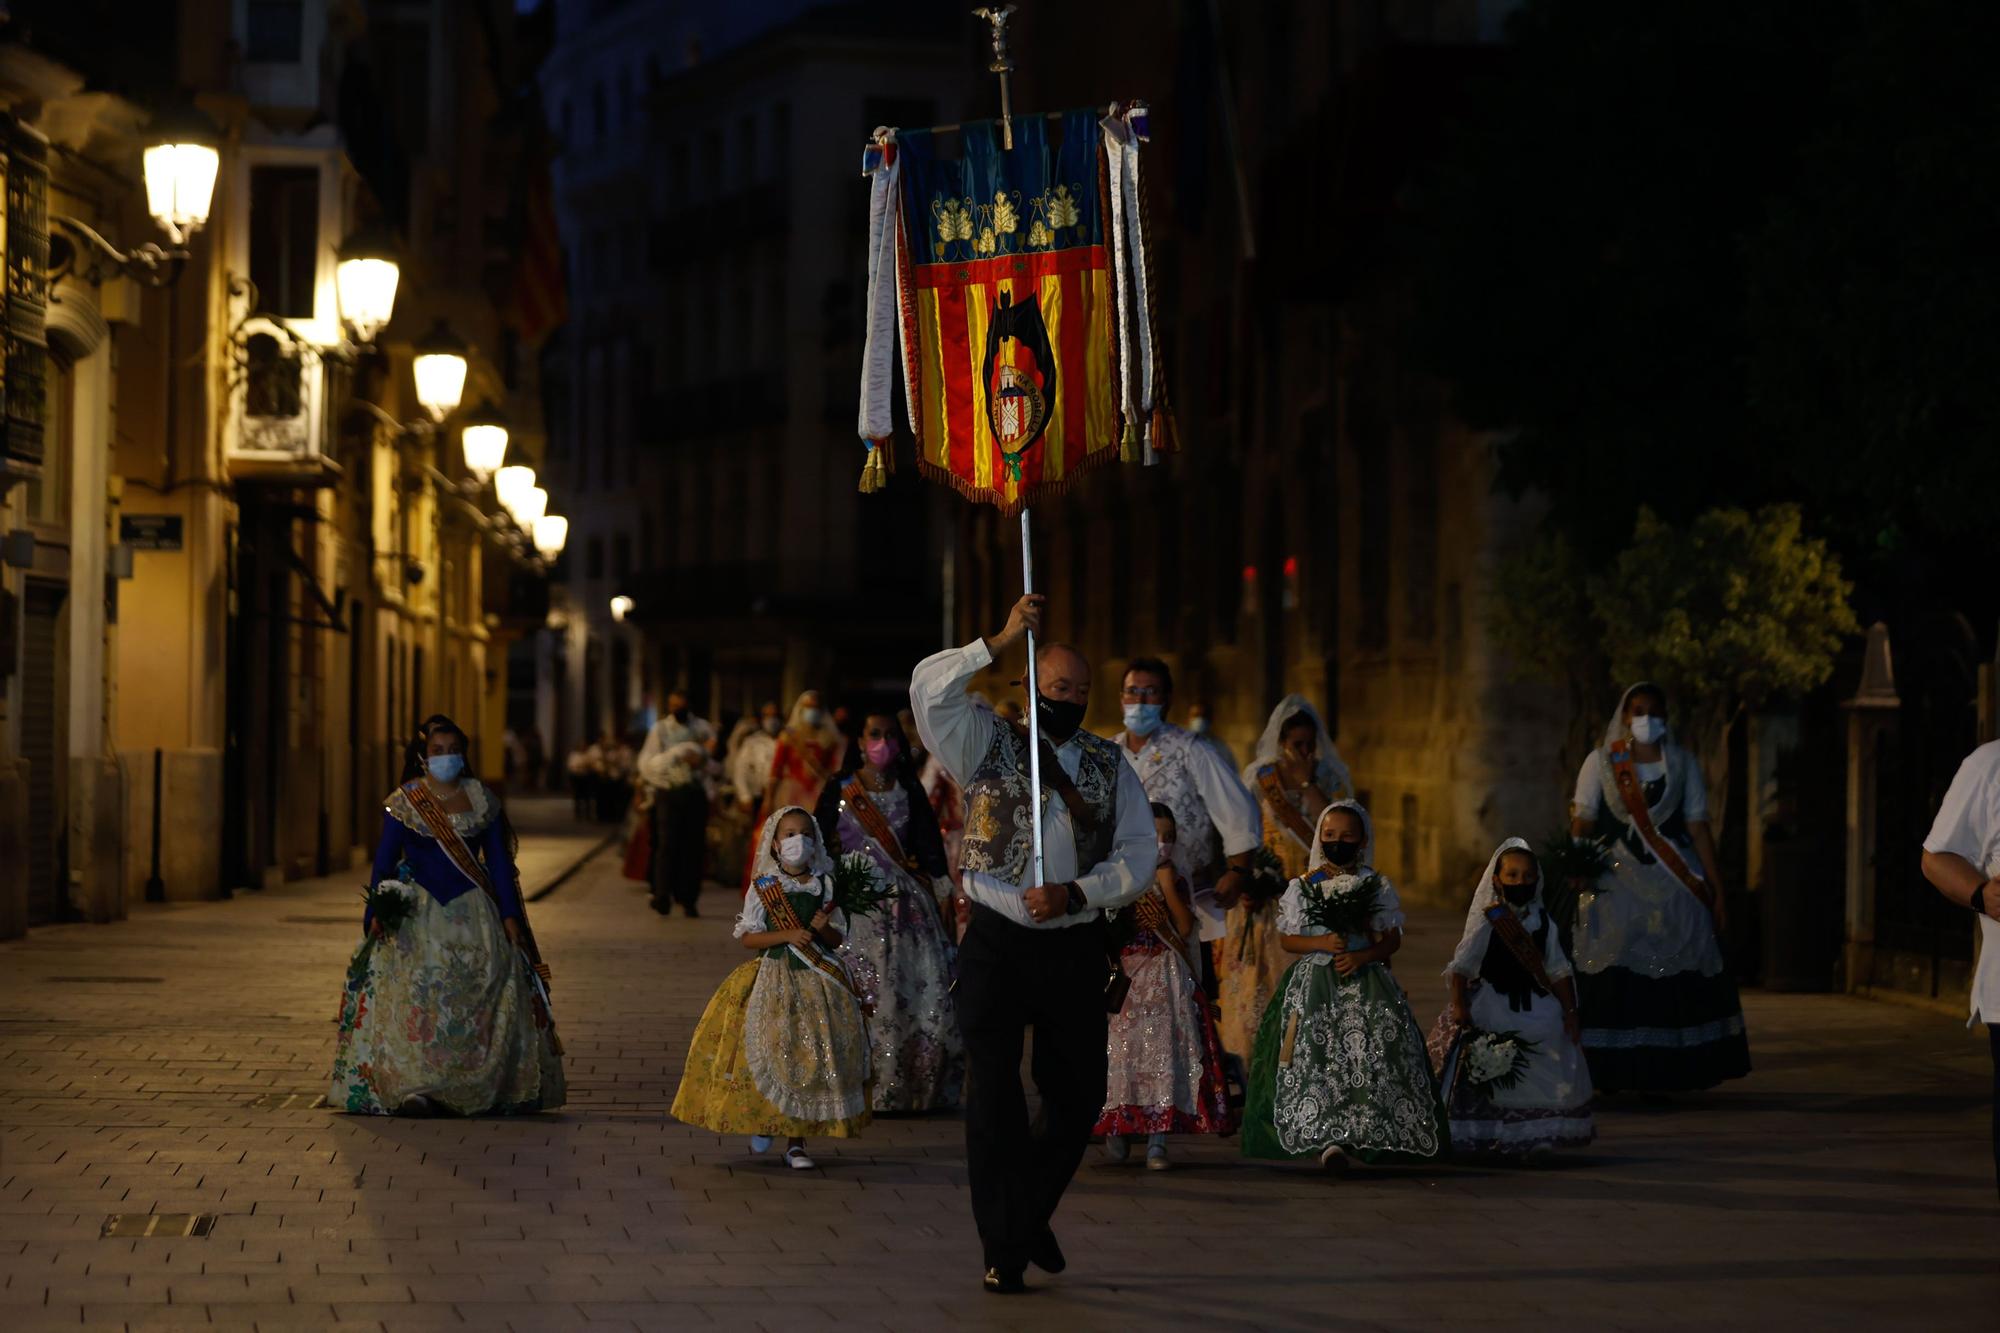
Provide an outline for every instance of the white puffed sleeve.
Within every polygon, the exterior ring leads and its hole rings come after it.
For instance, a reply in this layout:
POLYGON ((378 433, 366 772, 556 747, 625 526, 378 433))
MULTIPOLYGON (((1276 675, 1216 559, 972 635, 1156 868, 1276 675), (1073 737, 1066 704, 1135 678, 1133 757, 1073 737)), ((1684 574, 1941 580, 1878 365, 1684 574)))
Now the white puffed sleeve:
POLYGON ((1548 925, 1544 954, 1544 968, 1551 980, 1560 980, 1573 975, 1573 969, 1561 946, 1559 933, 1545 911, 1544 918, 1548 925))
POLYGON ((1572 817, 1589 821, 1596 819, 1602 809, 1603 799, 1600 751, 1593 750, 1586 758, 1580 770, 1572 799, 1572 817))
POLYGON ((1326 933, 1322 928, 1308 923, 1305 917, 1302 896, 1305 891, 1303 883, 1300 879, 1292 879, 1279 902, 1278 927, 1281 934, 1302 936, 1326 933))
POLYGON ((770 928, 761 898, 754 887, 746 891, 743 905, 733 927, 733 937, 739 939, 748 934, 765 932, 770 928))
POLYGON ((1393 930, 1400 930, 1406 922, 1406 915, 1401 909, 1400 900, 1392 883, 1386 878, 1378 874, 1379 886, 1377 897, 1377 909, 1370 923, 1370 929, 1381 934, 1393 930))

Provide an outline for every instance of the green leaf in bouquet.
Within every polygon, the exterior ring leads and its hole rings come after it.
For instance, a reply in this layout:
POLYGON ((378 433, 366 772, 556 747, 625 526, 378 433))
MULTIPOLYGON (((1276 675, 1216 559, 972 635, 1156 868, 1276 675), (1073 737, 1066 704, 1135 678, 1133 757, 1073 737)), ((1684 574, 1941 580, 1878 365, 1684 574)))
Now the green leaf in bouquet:
POLYGON ((1538 854, 1545 890, 1552 885, 1566 885, 1578 880, 1594 890, 1603 891, 1599 881, 1611 868, 1608 842, 1601 839, 1576 837, 1566 829, 1558 829, 1547 838, 1538 854))
POLYGON ((1367 934, 1378 911, 1383 883, 1378 874, 1371 871, 1362 876, 1335 876, 1319 884, 1304 883, 1301 897, 1306 921, 1330 934, 1343 937, 1367 934))
POLYGON ((1489 1093, 1511 1089, 1525 1077, 1536 1043, 1513 1031, 1496 1032, 1473 1028, 1466 1030, 1460 1046, 1460 1058, 1466 1081, 1489 1093))
POLYGON ((833 874, 833 905, 851 917, 872 914, 895 895, 893 890, 883 879, 876 864, 866 852, 854 851, 840 857, 835 863, 833 874))
POLYGON ((373 921, 380 923, 385 934, 394 934, 415 915, 417 905, 413 890, 389 881, 363 888, 364 908, 373 921))
POLYGON ((1259 846, 1253 854, 1246 892, 1254 911, 1282 897, 1289 881, 1279 856, 1267 846, 1259 846))

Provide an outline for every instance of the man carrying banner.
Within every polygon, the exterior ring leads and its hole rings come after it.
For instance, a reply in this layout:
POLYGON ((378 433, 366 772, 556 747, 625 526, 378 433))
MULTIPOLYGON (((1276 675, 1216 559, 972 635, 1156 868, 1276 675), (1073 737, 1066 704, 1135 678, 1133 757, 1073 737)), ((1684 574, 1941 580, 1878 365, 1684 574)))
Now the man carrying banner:
POLYGON ((927 747, 966 795, 961 891, 970 904, 970 922, 960 949, 957 1007, 968 1055, 967 1152, 973 1209, 984 1251, 984 1287, 995 1294, 1021 1293, 1027 1263, 1057 1274, 1066 1263, 1048 1223, 1079 1163, 1106 1095, 1108 953, 1102 912, 1136 900, 1146 888, 1158 853, 1149 802, 1136 774, 1112 743, 1080 729, 1090 690, 1090 664, 1066 644, 1038 642, 1036 707, 1042 742, 1040 799, 1044 870, 1039 885, 1030 872, 1032 813, 1027 730, 973 704, 965 682, 1040 628, 1044 598, 1030 594, 1016 603, 1001 633, 930 657, 915 668, 910 693, 919 732, 927 747), (1034 1028, 1033 1073, 1042 1104, 1042 1129, 1032 1132, 1020 1074, 1024 1031, 1034 1028))

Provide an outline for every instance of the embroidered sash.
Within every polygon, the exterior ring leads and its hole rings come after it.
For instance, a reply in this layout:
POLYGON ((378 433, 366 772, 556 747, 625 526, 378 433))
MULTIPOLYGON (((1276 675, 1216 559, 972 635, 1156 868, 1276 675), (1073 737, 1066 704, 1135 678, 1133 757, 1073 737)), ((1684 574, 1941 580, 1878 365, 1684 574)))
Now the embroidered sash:
MULTIPOLYGON (((419 777, 401 788, 405 796, 454 866, 487 896, 499 914, 504 910, 494 884, 438 801, 419 777)), ((565 1050, 555 1029, 548 989, 553 972, 542 959, 532 929, 526 919, 525 899, 517 882, 517 896, 524 899, 519 921, 523 944, 516 947, 528 964, 535 984, 530 1003, 537 1028, 548 1033, 552 1051, 560 1057, 565 1050)))
POLYGON ((1706 907, 1710 902, 1710 890, 1668 839, 1658 832, 1652 821, 1643 786, 1638 777, 1629 742, 1613 743, 1608 753, 1615 783, 1633 826, 1654 856, 1706 907))
POLYGON ((1140 898, 1134 908, 1136 924, 1141 928, 1152 931, 1174 950, 1185 957, 1189 952, 1185 940, 1173 924, 1171 913, 1161 892, 1155 888, 1140 898))
MULTIPOLYGON (((776 877, 768 875, 755 880, 754 888, 765 911, 768 928, 777 931, 788 931, 808 928, 799 919, 776 877)), ((839 983, 849 994, 860 1000, 862 995, 843 965, 825 953, 816 940, 809 940, 805 945, 787 944, 788 951, 811 967, 839 983)))
POLYGON ((858 773, 840 789, 842 797, 868 836, 874 839, 895 862, 913 875, 919 874, 919 863, 915 857, 904 850, 886 818, 872 799, 858 773))
MULTIPOLYGON (((1279 778, 1276 764, 1267 764, 1257 769, 1255 777, 1267 805, 1287 833, 1303 848, 1310 852, 1315 832, 1294 804, 1285 794, 1279 778)), ((1313 788, 1310 783, 1307 790, 1312 792, 1313 788)))
MULTIPOLYGON (((928 879, 916 857, 902 848, 887 819, 872 799, 857 773, 841 790, 842 799, 868 836, 878 843, 890 858, 920 882, 928 879)), ((951 932, 946 928, 942 910, 937 903, 935 892, 928 890, 919 895, 929 903, 933 918, 949 938, 951 932)))
POLYGON ((1551 995, 1555 994, 1555 986, 1548 974, 1541 954, 1534 946, 1533 940, 1515 913, 1505 903, 1494 903, 1484 914, 1495 935, 1527 972, 1538 988, 1551 995))

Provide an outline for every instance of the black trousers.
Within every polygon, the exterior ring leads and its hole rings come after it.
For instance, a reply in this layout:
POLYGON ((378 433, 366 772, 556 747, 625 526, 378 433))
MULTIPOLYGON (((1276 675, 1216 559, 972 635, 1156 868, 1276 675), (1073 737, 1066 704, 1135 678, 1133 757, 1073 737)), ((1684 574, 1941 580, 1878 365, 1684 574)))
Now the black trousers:
POLYGON ((1989 1035, 1994 1063, 1994 1102, 1992 1110, 1992 1126, 1993 1148, 1996 1177, 1996 1187, 2000 1187, 2000 1023, 1988 1025, 1989 1035))
POLYGON ((976 904, 960 951, 956 1007, 969 1061, 965 1122, 971 1199, 987 1266, 1017 1272, 1025 1267, 1029 1250, 1047 1226, 1081 1160, 1106 1098, 1108 1068, 1103 990, 1107 969, 1105 938, 1101 923, 1036 931, 976 904), (1031 1127, 1020 1073, 1025 1031, 1034 1028, 1032 1074, 1042 1102, 1039 1122, 1031 1127))
POLYGON ((707 801, 702 787, 689 785, 656 792, 650 815, 652 822, 651 898, 654 905, 664 910, 673 902, 692 909, 701 893, 706 847, 707 801))

